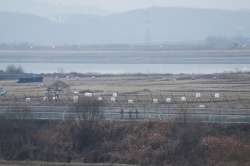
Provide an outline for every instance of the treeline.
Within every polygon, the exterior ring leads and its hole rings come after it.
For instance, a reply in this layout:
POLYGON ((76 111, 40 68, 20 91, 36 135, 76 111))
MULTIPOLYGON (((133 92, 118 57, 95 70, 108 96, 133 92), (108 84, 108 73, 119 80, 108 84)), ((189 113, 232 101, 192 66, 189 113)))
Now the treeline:
POLYGON ((12 65, 8 65, 5 69, 0 69, 0 80, 16 80, 20 78, 20 77, 24 77, 25 75, 26 74, 21 66, 12 65))
POLYGON ((0 75, 1 73, 4 74, 2 73, 9 74, 24 74, 24 71, 22 67, 20 66, 12 65, 8 65, 5 70, 0 70, 0 75))
POLYGON ((155 166, 245 166, 250 165, 250 125, 219 125, 197 124, 185 124, 154 122, 116 122, 89 120, 79 121, 66 121, 62 122, 56 121, 39 121, 9 120, 1 119, 0 124, 0 159, 7 160, 27 160, 71 162, 100 163, 120 163, 155 166))

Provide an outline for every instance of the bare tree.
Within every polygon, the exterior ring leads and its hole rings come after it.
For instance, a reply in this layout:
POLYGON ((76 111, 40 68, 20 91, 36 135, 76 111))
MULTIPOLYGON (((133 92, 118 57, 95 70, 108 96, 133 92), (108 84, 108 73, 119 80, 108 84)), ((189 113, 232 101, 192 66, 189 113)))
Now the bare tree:
POLYGON ((5 72, 11 74, 23 74, 24 72, 22 67, 21 66, 9 65, 8 67, 7 65, 5 72))
POLYGON ((102 106, 104 106, 104 102, 103 101, 99 101, 91 97, 80 97, 78 103, 73 104, 72 109, 71 107, 71 112, 76 113, 78 117, 79 120, 86 120, 93 121, 103 119, 104 117, 103 111, 101 109, 102 106))

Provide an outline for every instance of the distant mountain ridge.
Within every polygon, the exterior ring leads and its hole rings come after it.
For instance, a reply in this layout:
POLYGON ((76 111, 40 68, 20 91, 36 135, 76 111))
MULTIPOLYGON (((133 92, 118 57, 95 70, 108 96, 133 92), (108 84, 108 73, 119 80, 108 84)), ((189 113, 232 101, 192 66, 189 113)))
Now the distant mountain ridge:
POLYGON ((62 16, 60 21, 53 21, 50 19, 32 15, 30 14, 12 13, 0 12, 0 43, 17 42, 28 42, 36 44, 96 44, 119 43, 135 43, 149 41, 185 41, 202 40, 209 36, 223 36, 227 37, 240 36, 250 36, 250 22, 248 21, 250 17, 250 12, 246 10, 238 11, 203 9, 181 8, 153 7, 154 8, 140 9, 122 13, 104 16, 92 15, 81 15, 81 14, 62 16))

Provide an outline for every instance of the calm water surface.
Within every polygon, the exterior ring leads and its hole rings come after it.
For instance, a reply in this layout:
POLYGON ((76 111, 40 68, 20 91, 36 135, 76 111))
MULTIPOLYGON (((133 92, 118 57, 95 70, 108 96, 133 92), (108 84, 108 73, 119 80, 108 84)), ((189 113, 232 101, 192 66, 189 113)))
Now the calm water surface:
POLYGON ((141 50, 137 51, 94 51, 96 50, 88 51, 35 51, 31 50, 29 51, 0 51, 0 69, 5 69, 7 65, 14 64, 23 67, 26 72, 44 73, 59 72, 70 72, 93 73, 109 73, 113 74, 128 73, 208 73, 227 72, 240 70, 243 71, 250 71, 250 50, 231 50, 225 51, 221 50, 217 51, 162 51, 145 51, 141 50))

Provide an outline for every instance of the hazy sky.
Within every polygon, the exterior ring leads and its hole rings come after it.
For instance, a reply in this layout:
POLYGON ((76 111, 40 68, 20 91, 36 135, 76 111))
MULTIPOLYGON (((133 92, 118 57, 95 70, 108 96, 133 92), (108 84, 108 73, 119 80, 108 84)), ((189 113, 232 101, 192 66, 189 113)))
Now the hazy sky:
POLYGON ((95 13, 95 12, 100 13, 105 11, 112 12, 119 12, 139 8, 154 6, 188 7, 199 8, 204 8, 227 9, 250 9, 250 0, 0 0, 0 10, 7 10, 35 12, 47 12, 52 11, 57 9, 60 12, 70 12, 74 11, 78 12, 83 10, 95 13))
MULTIPOLYGON (((212 8, 231 9, 235 9, 250 8, 250 0, 46 0, 50 3, 57 4, 65 4, 63 5, 75 4, 75 5, 79 4, 96 7, 102 9, 115 11, 132 9, 133 8, 138 8, 150 6, 182 6, 191 7, 208 8, 212 8)), ((45 0, 39 0, 42 1, 47 1, 45 0)))

